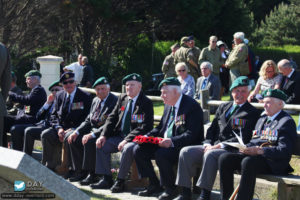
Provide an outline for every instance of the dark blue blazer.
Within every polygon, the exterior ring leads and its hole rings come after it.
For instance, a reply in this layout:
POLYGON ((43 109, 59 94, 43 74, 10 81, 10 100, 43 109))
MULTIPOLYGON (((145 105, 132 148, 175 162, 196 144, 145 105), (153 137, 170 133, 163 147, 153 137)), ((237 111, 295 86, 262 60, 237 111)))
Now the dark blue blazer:
MULTIPOLYGON (((179 121, 176 121, 173 130, 173 135, 171 138, 175 148, 180 149, 185 146, 196 144, 200 144, 203 140, 204 136, 203 117, 203 112, 199 104, 192 98, 188 96, 183 94, 179 107, 178 111, 177 116, 184 116, 184 123, 180 123, 179 121)), ((169 119, 169 115, 171 114, 171 106, 165 104, 164 112, 159 125, 147 134, 148 136, 161 137, 163 138, 165 132, 167 128, 167 124, 169 119)))
MULTIPOLYGON (((285 111, 281 111, 277 117, 273 120, 269 126, 272 131, 278 130, 278 138, 275 143, 268 147, 263 147, 264 152, 263 156, 267 159, 267 163, 268 163, 271 169, 274 174, 285 174, 291 171, 292 168, 290 167, 289 162, 291 158, 294 143, 295 143, 297 135, 296 129, 296 125, 294 121, 289 114, 288 115, 285 111)), ((263 115, 257 122, 257 123, 254 129, 260 131, 264 129, 264 124, 267 120, 267 116, 263 115)), ((256 137, 258 138, 253 138, 247 146, 259 146, 268 141, 265 139, 260 139, 260 137, 256 137)))
POLYGON ((24 112, 22 112, 18 113, 17 118, 22 118, 27 119, 28 123, 34 123, 37 121, 36 116, 36 115, 42 106, 43 106, 47 99, 47 95, 45 89, 40 85, 38 85, 38 86, 31 90, 31 91, 28 95, 24 96, 22 95, 18 95, 15 93, 11 92, 9 93, 9 97, 11 101, 19 103, 25 106, 25 108, 24 112))
MULTIPOLYGON (((242 133, 243 142, 246 144, 250 141, 252 136, 252 132, 258 119, 260 115, 260 111, 254 107, 246 101, 244 105, 233 114, 230 119, 226 119, 226 115, 229 110, 232 106, 234 102, 225 103, 220 105, 217 110, 214 118, 210 126, 207 131, 206 138, 204 142, 213 145, 217 144, 224 141, 231 142, 237 142, 237 138, 235 136, 233 132, 232 121, 234 119, 240 119, 245 120, 245 126, 241 129, 242 133)), ((234 131, 239 135, 239 129, 234 131)))
MULTIPOLYGON (((153 128, 153 123, 154 119, 153 114, 154 114, 152 101, 141 91, 138 97, 134 107, 132 115, 143 115, 143 121, 132 121, 130 125, 131 129, 130 133, 123 139, 129 142, 133 140, 135 136, 140 135, 144 135, 153 128)), ((128 105, 129 97, 125 94, 121 94, 118 99, 117 103, 110 115, 108 117, 103 127, 103 131, 102 131, 101 135, 108 137, 119 136, 121 135, 121 131, 122 119, 124 115, 127 103, 128 105)))
POLYGON ((86 116, 89 114, 92 98, 91 100, 91 95, 87 93, 82 91, 81 89, 77 88, 73 101, 71 105, 70 111, 66 116, 62 115, 62 113, 63 107, 67 99, 67 92, 63 90, 57 93, 55 101, 55 106, 51 116, 51 126, 56 129, 60 128, 61 127, 66 130, 66 129, 79 127, 78 126, 85 120, 86 116), (77 105, 81 104, 81 106, 77 105))
POLYGON ((286 103, 291 104, 300 104, 300 86, 299 88, 300 80, 300 72, 294 71, 290 78, 289 78, 287 83, 285 85, 285 76, 283 79, 281 83, 281 87, 280 89, 288 95, 288 99, 287 99, 286 103))
POLYGON ((107 98, 104 104, 103 108, 101 108, 101 112, 98 120, 96 124, 91 121, 92 117, 97 108, 100 106, 100 102, 101 100, 97 97, 94 98, 92 104, 89 115, 86 117, 85 121, 81 123, 79 127, 77 129, 78 133, 82 135, 90 133, 90 131, 93 131, 97 137, 98 136, 99 136, 102 130, 103 126, 102 126, 105 122, 108 116, 112 111, 116 104, 118 98, 114 95, 111 93, 109 93, 107 98))

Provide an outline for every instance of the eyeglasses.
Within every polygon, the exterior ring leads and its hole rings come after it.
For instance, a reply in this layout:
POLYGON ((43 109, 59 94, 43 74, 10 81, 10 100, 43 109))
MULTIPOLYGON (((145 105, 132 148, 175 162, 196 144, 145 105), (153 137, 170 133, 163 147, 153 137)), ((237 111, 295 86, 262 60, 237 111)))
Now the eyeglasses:
POLYGON ((74 80, 68 80, 70 81, 65 81, 64 80, 63 85, 67 85, 69 82, 69 84, 73 84, 74 82, 74 80))
POLYGON ((49 91, 53 92, 57 92, 61 90, 57 89, 52 89, 49 91))
POLYGON ((183 69, 182 70, 178 70, 178 72, 185 72, 187 70, 183 69))

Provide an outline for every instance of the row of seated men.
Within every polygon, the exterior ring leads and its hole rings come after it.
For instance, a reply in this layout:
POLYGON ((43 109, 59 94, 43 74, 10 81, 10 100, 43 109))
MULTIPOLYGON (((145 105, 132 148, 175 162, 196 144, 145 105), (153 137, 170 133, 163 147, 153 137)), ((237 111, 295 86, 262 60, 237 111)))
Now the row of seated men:
POLYGON ((11 100, 28 106, 37 113, 38 119, 32 114, 32 121, 27 117, 6 117, 9 123, 5 123, 5 130, 12 133, 12 148, 31 154, 34 139, 41 139, 43 147, 43 153, 42 164, 55 171, 61 163, 61 149, 63 144, 68 156, 68 165, 69 172, 64 176, 71 181, 79 181, 83 185, 89 185, 94 189, 109 189, 113 192, 123 192, 125 188, 125 180, 133 160, 135 160, 140 178, 149 178, 149 186, 137 194, 141 196, 153 196, 160 192, 159 199, 191 199, 192 193, 192 179, 196 174, 197 169, 202 167, 200 176, 196 184, 202 190, 198 199, 203 200, 209 199, 217 171, 220 170, 220 177, 221 199, 229 199, 233 190, 233 172, 239 170, 242 176, 237 198, 241 200, 252 199, 254 191, 256 175, 261 173, 286 174, 292 170, 289 164, 296 135, 296 126, 294 120, 283 109, 287 96, 281 91, 277 89, 268 89, 263 93, 264 109, 262 113, 250 104, 247 99, 251 89, 248 78, 244 76, 237 78, 232 84, 230 89, 233 101, 220 105, 204 139, 203 114, 201 106, 192 98, 181 93, 179 80, 172 77, 164 79, 160 84, 161 96, 165 105, 163 115, 158 126, 153 129, 153 106, 151 101, 142 91, 142 77, 138 74, 129 74, 122 79, 127 92, 117 97, 110 93, 108 80, 104 77, 97 79, 93 86, 97 96, 91 101, 90 95, 77 88, 74 79, 74 74, 70 72, 63 73, 60 80, 63 90, 57 81, 50 86, 51 93, 46 100, 46 92, 39 84, 40 73, 36 71, 30 71, 26 76, 26 82, 31 91, 27 96, 23 97, 10 93, 11 100), (111 153, 121 151, 121 157, 119 171, 116 180, 113 180, 111 169, 111 153), (160 138, 158 144, 148 143, 132 140, 139 135, 151 136, 160 138), (151 160, 155 160, 159 169, 160 179, 156 175, 151 160), (246 145, 241 148, 233 147, 239 140, 246 145), (36 84, 31 85, 33 79, 37 79, 36 84), (177 165, 177 174, 173 169, 177 165), (43 117, 42 121, 36 122, 43 117))

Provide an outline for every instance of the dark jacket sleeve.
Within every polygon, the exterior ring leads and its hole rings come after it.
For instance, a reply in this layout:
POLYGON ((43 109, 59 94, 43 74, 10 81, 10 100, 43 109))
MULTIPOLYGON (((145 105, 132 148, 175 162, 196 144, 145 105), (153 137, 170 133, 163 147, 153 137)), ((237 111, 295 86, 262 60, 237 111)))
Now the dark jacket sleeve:
POLYGON ((220 130, 218 122, 219 122, 219 118, 223 111, 224 104, 223 104, 219 106, 215 114, 215 116, 210 126, 207 130, 206 138, 205 139, 203 143, 207 143, 213 145, 215 141, 217 141, 219 136, 220 130))
POLYGON ((153 104, 151 100, 149 99, 144 95, 142 95, 138 102, 135 103, 139 105, 135 105, 140 107, 140 109, 139 114, 143 114, 144 115, 144 119, 142 123, 139 123, 131 124, 132 128, 134 125, 135 127, 125 138, 126 142, 127 140, 128 142, 133 140, 135 136, 140 135, 144 135, 148 132, 153 128, 154 118, 153 104))

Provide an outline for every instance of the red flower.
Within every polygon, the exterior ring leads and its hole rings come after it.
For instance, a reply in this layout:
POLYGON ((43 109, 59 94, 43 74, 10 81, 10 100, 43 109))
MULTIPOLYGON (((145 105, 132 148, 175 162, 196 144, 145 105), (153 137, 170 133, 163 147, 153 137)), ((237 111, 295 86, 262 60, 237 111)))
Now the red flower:
POLYGON ((125 109, 125 107, 123 105, 121 108, 121 111, 124 111, 125 109))

